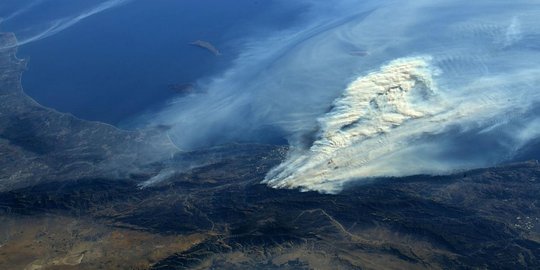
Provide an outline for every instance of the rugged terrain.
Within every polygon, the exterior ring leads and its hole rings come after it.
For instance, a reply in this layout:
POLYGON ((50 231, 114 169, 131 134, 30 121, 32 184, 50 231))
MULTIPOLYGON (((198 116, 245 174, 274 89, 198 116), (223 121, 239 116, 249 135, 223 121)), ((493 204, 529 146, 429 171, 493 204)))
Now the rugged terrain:
POLYGON ((166 135, 154 131, 134 132, 123 131, 104 123, 84 121, 68 114, 58 112, 40 105, 23 93, 21 85, 21 77, 27 62, 16 57, 16 39, 13 34, 0 34, 0 45, 12 48, 0 51, 0 154, 0 180, 0 191, 51 180, 61 180, 100 175, 105 176, 123 176, 159 160, 169 157, 177 151, 166 135))
MULTIPOLYGON (((282 161, 288 149, 282 146, 247 144, 232 144, 189 152, 179 152, 160 131, 127 132, 99 123, 85 121, 40 106, 23 93, 19 80, 26 63, 16 58, 14 48, 0 53, 0 269, 347 269, 532 269, 540 267, 540 165, 533 161, 460 173, 448 176, 420 176, 384 179, 349 187, 337 195, 272 189, 260 183, 267 171, 282 161), (166 172, 164 179, 147 186, 161 172, 166 172)), ((14 35, 2 34, 0 40, 4 44, 17 44, 14 35)))

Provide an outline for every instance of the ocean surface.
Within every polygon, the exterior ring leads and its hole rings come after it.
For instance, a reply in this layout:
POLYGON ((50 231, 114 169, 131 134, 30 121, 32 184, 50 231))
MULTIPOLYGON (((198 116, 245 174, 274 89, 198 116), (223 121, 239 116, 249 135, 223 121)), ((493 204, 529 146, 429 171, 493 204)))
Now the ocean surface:
POLYGON ((68 112, 84 119, 101 121, 116 125, 120 125, 141 114, 158 108, 179 94, 167 86, 174 84, 189 84, 222 72, 241 51, 239 44, 246 36, 259 32, 278 30, 290 26, 302 10, 301 5, 289 4, 283 7, 283 2, 269 1, 238 0, 233 2, 216 0, 201 1, 197 0, 128 1, 4 0, 0 5, 0 16, 4 19, 0 26, 0 30, 15 32, 22 44, 19 49, 19 57, 29 59, 28 69, 23 75, 23 86, 26 92, 40 103, 62 112, 68 112), (209 41, 223 53, 218 57, 203 49, 188 44, 195 40, 209 41), (62 24, 47 33, 55 23, 62 24))

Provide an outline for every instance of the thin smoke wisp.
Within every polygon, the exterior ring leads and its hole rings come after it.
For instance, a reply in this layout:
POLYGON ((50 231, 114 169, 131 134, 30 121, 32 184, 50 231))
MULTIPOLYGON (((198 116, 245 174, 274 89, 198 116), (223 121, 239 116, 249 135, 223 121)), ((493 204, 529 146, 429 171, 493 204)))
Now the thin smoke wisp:
MULTIPOLYGON (((133 0, 107 0, 81 11, 77 12, 75 15, 71 14, 60 18, 53 18, 49 20, 36 23, 33 25, 22 27, 22 33, 19 33, 16 29, 15 32, 19 38, 18 44, 12 46, 20 46, 47 38, 59 33, 65 30, 90 17, 115 7, 128 3, 133 0)), ((26 6, 21 8, 5 18, 4 21, 6 21, 14 18, 45 2, 45 0, 33 2, 26 6)))

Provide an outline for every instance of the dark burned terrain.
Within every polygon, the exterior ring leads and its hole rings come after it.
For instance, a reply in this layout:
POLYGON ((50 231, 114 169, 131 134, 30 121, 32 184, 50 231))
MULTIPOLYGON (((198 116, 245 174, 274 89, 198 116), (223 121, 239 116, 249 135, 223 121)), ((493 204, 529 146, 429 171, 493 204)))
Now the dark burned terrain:
MULTIPOLYGON (((272 189, 260 184, 266 172, 282 160, 287 150, 282 146, 234 144, 179 154, 163 135, 154 131, 126 132, 98 123, 85 121, 41 107, 21 92, 20 77, 25 63, 15 58, 15 49, 0 51, 0 269, 326 269, 540 269, 540 165, 534 161, 438 177, 420 176, 396 179, 383 179, 359 186, 350 187, 338 195, 272 189), (140 184, 173 167, 192 168, 181 172, 169 173, 166 180, 144 188, 140 184)), ((4 34, 0 36, 2 44, 15 44, 13 35, 4 34)))

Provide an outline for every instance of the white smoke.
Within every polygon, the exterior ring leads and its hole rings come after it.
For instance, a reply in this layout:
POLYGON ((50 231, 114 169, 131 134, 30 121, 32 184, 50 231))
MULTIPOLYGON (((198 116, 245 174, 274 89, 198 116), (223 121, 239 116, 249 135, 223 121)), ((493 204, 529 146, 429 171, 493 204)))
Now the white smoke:
POLYGON ((371 176, 381 172, 371 171, 370 165, 375 161, 395 151, 399 146, 388 141, 388 135, 407 122, 433 117, 440 111, 444 110, 443 105, 437 98, 433 78, 434 73, 430 68, 428 58, 413 58, 396 60, 385 66, 379 71, 371 73, 358 79, 349 85, 342 97, 336 100, 332 110, 319 120, 321 128, 320 137, 309 150, 300 154, 294 154, 285 162, 268 174, 266 182, 275 187, 306 187, 328 191, 334 191, 334 183, 339 183, 353 176, 371 176), (324 186, 328 186, 333 190, 328 190, 324 186))
POLYGON ((170 134, 176 144, 185 149, 238 140, 262 141, 269 132, 277 130, 287 138, 292 149, 287 160, 268 174, 265 182, 274 187, 296 187, 324 192, 338 192, 347 184, 381 176, 401 176, 417 174, 436 174, 496 164, 510 160, 537 137, 540 72, 540 26, 537 22, 540 12, 540 7, 527 0, 507 1, 470 1, 460 0, 426 1, 373 1, 346 0, 337 2, 321 1, 303 1, 307 8, 298 21, 288 29, 263 36, 255 33, 243 46, 243 51, 230 68, 222 74, 198 82, 208 94, 174 100, 165 110, 146 118, 150 124, 164 124, 172 126, 170 134))
MULTIPOLYGON (((469 96, 461 98, 447 96, 437 88, 434 78, 440 71, 429 64, 431 59, 424 57, 400 59, 393 61, 380 70, 361 77, 355 81, 345 90, 344 95, 335 101, 333 109, 319 120, 321 129, 319 137, 309 150, 291 153, 287 160, 268 174, 264 182, 279 188, 299 188, 331 193, 339 192, 348 181, 386 176, 401 176, 415 174, 431 174, 446 173, 456 169, 472 168, 489 164, 489 154, 485 152, 485 159, 479 161, 464 156, 460 162, 451 162, 440 155, 451 155, 445 150, 444 140, 434 142, 424 139, 428 136, 433 136, 446 133, 452 127, 468 128, 489 127, 478 132, 477 139, 482 139, 481 133, 489 133, 489 129, 495 129, 506 121, 499 122, 501 115, 519 112, 526 113, 540 97, 538 93, 526 96, 531 102, 524 101, 526 89, 519 89, 519 83, 511 83, 518 98, 512 98, 506 93, 497 93, 496 87, 506 89, 504 80, 540 82, 540 70, 529 71, 524 74, 512 74, 504 78, 482 78, 468 86, 469 96)), ((527 142, 539 136, 538 119, 511 136, 500 136, 514 148, 508 150, 508 156, 502 156, 501 159, 508 158, 527 142)))

